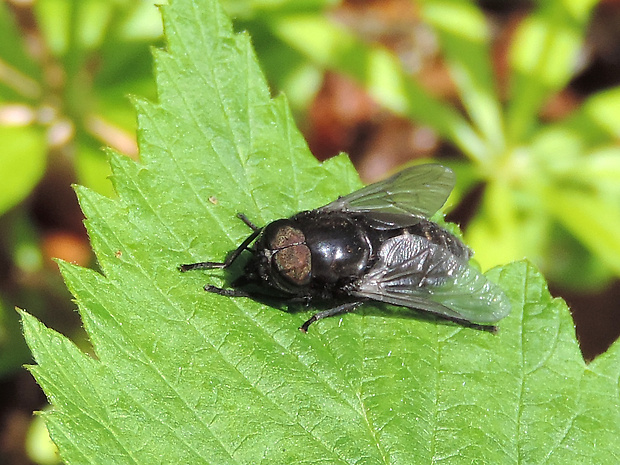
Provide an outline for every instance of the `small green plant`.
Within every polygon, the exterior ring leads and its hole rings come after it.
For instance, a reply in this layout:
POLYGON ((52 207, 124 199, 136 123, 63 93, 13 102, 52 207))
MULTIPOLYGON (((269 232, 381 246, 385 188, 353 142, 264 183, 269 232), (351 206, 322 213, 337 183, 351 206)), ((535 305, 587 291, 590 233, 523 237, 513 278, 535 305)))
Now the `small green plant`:
POLYGON ((511 315, 502 321, 498 336, 438 321, 421 321, 404 311, 364 307, 360 312, 319 322, 305 335, 296 329, 312 312, 290 313, 245 299, 228 299, 201 291, 205 281, 223 285, 220 274, 179 274, 176 265, 224 255, 248 235, 246 228, 234 215, 241 210, 259 224, 325 203, 360 186, 356 173, 344 155, 319 165, 293 123, 285 97, 271 98, 246 34, 233 35, 229 21, 215 0, 175 0, 163 9, 168 48, 155 53, 159 103, 137 101, 141 164, 111 152, 112 178, 118 197, 112 200, 84 187, 77 190, 101 273, 61 262, 62 273, 76 300, 96 358, 84 354, 70 341, 23 312, 24 333, 38 364, 30 369, 52 403, 52 409, 42 414, 65 463, 192 463, 218 464, 267 463, 393 464, 428 463, 617 463, 620 458, 620 413, 617 387, 620 345, 616 344, 587 366, 582 359, 566 304, 550 296, 541 275, 527 262, 519 262, 490 271, 488 276, 502 286, 514 305, 511 315))

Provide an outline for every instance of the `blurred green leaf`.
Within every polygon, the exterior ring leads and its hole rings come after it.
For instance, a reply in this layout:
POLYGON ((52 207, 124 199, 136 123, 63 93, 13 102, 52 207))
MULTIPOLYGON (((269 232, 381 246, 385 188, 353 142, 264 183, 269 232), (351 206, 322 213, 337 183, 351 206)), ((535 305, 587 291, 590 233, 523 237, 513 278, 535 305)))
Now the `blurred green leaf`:
POLYGON ((22 369, 22 365, 31 359, 28 348, 21 334, 18 316, 14 309, 7 306, 3 296, 0 296, 0 380, 2 380, 18 371, 22 369))
POLYGON ((51 52, 57 56, 63 56, 67 51, 69 46, 73 16, 75 13, 74 5, 77 3, 70 0, 42 0, 34 3, 34 9, 39 27, 44 37, 44 41, 51 52))
POLYGON ((24 199, 38 182, 44 173, 46 162, 46 145, 45 136, 41 128, 31 126, 9 127, 0 125, 0 141, 2 141, 2 150, 0 156, 0 215, 24 199))
POLYGON ((589 365, 583 362, 565 303, 551 297, 540 274, 524 261, 494 270, 488 275, 503 287, 513 303, 513 313, 502 322, 498 336, 433 320, 412 318, 407 310, 366 306, 357 313, 320 321, 306 335, 296 329, 309 314, 289 313, 246 299, 232 299, 202 292, 204 282, 222 283, 222 272, 179 274, 176 265, 207 258, 219 259, 248 235, 248 228, 233 216, 241 210, 259 224, 327 202, 360 186, 357 175, 343 156, 320 165, 311 155, 293 123, 284 98, 271 99, 246 35, 235 35, 215 1, 176 0, 164 10, 169 48, 155 53, 160 104, 139 103, 141 163, 112 155, 113 180, 119 199, 109 199, 81 187, 79 197, 102 273, 61 262, 60 266, 93 344, 96 359, 83 354, 72 342, 23 313, 24 332, 38 364, 30 369, 55 407, 42 415, 66 463, 158 463, 192 464, 291 463, 503 463, 616 463, 620 457, 620 416, 617 383, 620 372, 620 343, 589 365))
POLYGON ((0 1, 0 103, 4 100, 12 101, 23 98, 34 99, 40 95, 40 89, 36 80, 39 76, 39 68, 30 57, 24 46, 23 40, 6 3, 0 1))
POLYGON ((13 67, 27 74, 32 77, 36 76, 37 67, 26 51, 20 32, 15 23, 15 19, 11 13, 6 2, 0 2, 0 44, 3 44, 0 48, 0 58, 4 63, 13 67))
POLYGON ((78 2, 72 1, 73 7, 77 9, 76 15, 75 34, 80 45, 79 49, 91 50, 99 48, 105 40, 108 27, 114 15, 118 13, 115 3, 107 0, 81 0, 78 2))
POLYGON ((422 0, 422 18, 432 26, 439 37, 443 51, 446 55, 452 76, 458 88, 463 104, 479 132, 483 134, 485 140, 488 145, 486 161, 504 152, 503 114, 496 91, 493 71, 490 60, 489 35, 487 21, 482 12, 474 3, 466 0, 422 0))
POLYGON ((475 160, 484 160, 487 150, 482 140, 463 117, 452 107, 434 98, 407 74, 398 60, 393 54, 383 48, 366 44, 342 27, 336 25, 325 18, 309 15, 281 17, 270 23, 275 35, 319 65, 348 75, 364 86, 367 90, 381 105, 399 114, 431 126, 442 135, 446 137, 475 160))
POLYGON ((562 190, 550 190, 544 198, 548 209, 560 223, 584 244, 592 253, 598 257, 614 270, 616 274, 620 276, 620 242, 617 237, 620 230, 620 212, 618 198, 605 198, 594 192, 581 191, 566 189, 562 190))
POLYGON ((601 147, 594 151, 585 154, 567 173, 571 178, 588 185, 594 190, 598 190, 604 194, 608 194, 620 202, 620 160, 620 147, 614 146, 601 147))
POLYGON ((161 18, 157 5, 148 0, 138 0, 131 3, 132 7, 126 12, 118 29, 120 37, 127 41, 152 42, 161 38, 163 32, 161 18))
POLYGON ((558 223, 554 223, 553 227, 548 233, 548 237, 552 237, 553 241, 548 241, 544 256, 541 261, 545 271, 545 276, 551 281, 572 293, 580 292, 593 294, 602 291, 611 284, 615 276, 614 271, 608 266, 596 255, 592 254, 590 250, 563 226, 558 223))
POLYGON ((221 2, 228 15, 233 19, 246 21, 256 19, 261 19, 294 13, 308 13, 322 14, 327 7, 338 5, 342 0, 225 0, 221 2))
POLYGON ((506 117, 507 137, 511 144, 518 144, 530 135, 536 124, 536 116, 542 105, 556 92, 562 89, 575 72, 578 53, 581 47, 590 13, 597 0, 590 0, 571 2, 560 0, 550 0, 539 4, 537 10, 523 20, 516 33, 510 52, 511 78, 510 99, 506 117))
POLYGON ((474 259, 481 264, 482 269, 487 269, 503 262, 526 257, 533 260, 538 260, 546 246, 550 226, 549 215, 539 206, 539 200, 534 197, 530 197, 528 191, 516 189, 505 180, 491 181, 486 187, 480 209, 469 225, 465 234, 466 241, 476 252, 474 259))
POLYGON ((89 144, 81 144, 77 152, 76 151, 75 168, 77 177, 80 184, 86 185, 101 194, 111 197, 115 195, 112 184, 109 179, 111 172, 108 160, 103 150, 99 147, 94 147, 89 144))
POLYGON ((565 120, 550 125, 551 128, 559 128, 573 135, 571 136, 581 138, 584 149, 596 147, 601 144, 607 143, 611 140, 620 140, 620 125, 617 116, 620 112, 620 87, 616 87, 601 91, 587 98, 580 108, 565 120))
POLYGON ((26 450, 29 458, 35 463, 39 465, 55 465, 61 463, 57 448, 52 442, 42 417, 37 415, 33 418, 29 428, 26 440, 26 450))

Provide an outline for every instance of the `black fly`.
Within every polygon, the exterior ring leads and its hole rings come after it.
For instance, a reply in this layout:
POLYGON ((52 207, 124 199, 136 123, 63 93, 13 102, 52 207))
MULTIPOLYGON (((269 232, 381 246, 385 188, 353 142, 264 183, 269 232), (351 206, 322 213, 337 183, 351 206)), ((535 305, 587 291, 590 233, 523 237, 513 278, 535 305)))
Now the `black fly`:
POLYGON ((428 164, 408 168, 383 181, 365 187, 317 209, 301 212, 287 219, 279 219, 263 227, 257 227, 242 215, 238 215, 254 232, 222 262, 204 262, 181 265, 180 270, 227 268, 246 250, 251 254, 242 275, 232 282, 232 290, 206 285, 206 291, 229 297, 271 298, 287 304, 316 302, 334 306, 314 315, 299 328, 305 332, 312 323, 323 318, 352 311, 366 301, 374 301, 426 311, 472 327, 494 330, 494 326, 484 325, 499 321, 510 312, 510 304, 502 291, 468 263, 472 253, 458 238, 429 219, 445 202, 455 183, 454 172, 440 165, 428 164))

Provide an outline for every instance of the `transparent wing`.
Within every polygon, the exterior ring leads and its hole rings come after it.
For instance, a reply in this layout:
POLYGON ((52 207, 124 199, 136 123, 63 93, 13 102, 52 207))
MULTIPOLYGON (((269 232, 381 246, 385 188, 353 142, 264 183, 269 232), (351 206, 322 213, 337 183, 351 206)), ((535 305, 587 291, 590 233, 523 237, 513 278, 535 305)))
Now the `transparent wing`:
POLYGON ((511 307, 509 301, 498 286, 487 280, 482 273, 468 265, 467 261, 456 257, 447 250, 419 236, 406 234, 386 241, 379 252, 380 259, 357 284, 354 295, 395 305, 423 310, 451 318, 466 320, 475 323, 494 323, 509 314, 511 307))
POLYGON ((429 218, 441 208, 447 199, 455 184, 455 175, 449 168, 436 164, 425 164, 411 167, 403 170, 387 179, 367 186, 346 196, 342 197, 319 209, 319 211, 339 211, 355 213, 365 213, 367 218, 375 220, 381 223, 403 226, 416 223, 416 218, 429 218))

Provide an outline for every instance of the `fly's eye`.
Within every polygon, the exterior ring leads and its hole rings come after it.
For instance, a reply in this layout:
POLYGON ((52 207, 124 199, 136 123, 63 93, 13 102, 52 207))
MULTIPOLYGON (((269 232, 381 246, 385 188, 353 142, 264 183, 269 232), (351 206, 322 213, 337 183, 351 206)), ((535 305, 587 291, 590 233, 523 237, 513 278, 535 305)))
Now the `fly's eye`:
POLYGON ((272 251, 272 266, 276 276, 285 280, 289 283, 298 286, 302 286, 310 283, 311 279, 311 254, 310 250, 306 244, 306 239, 304 233, 293 223, 288 220, 279 220, 268 225, 265 234, 268 249, 272 251))
POLYGON ((284 278, 296 285, 305 285, 310 282, 311 274, 311 256, 310 249, 305 245, 301 244, 297 244, 278 250, 273 257, 273 262, 279 273, 284 278))
POLYGON ((277 224, 275 229, 268 231, 270 250, 277 250, 299 244, 305 243, 305 236, 301 230, 291 225, 283 225, 277 224))

